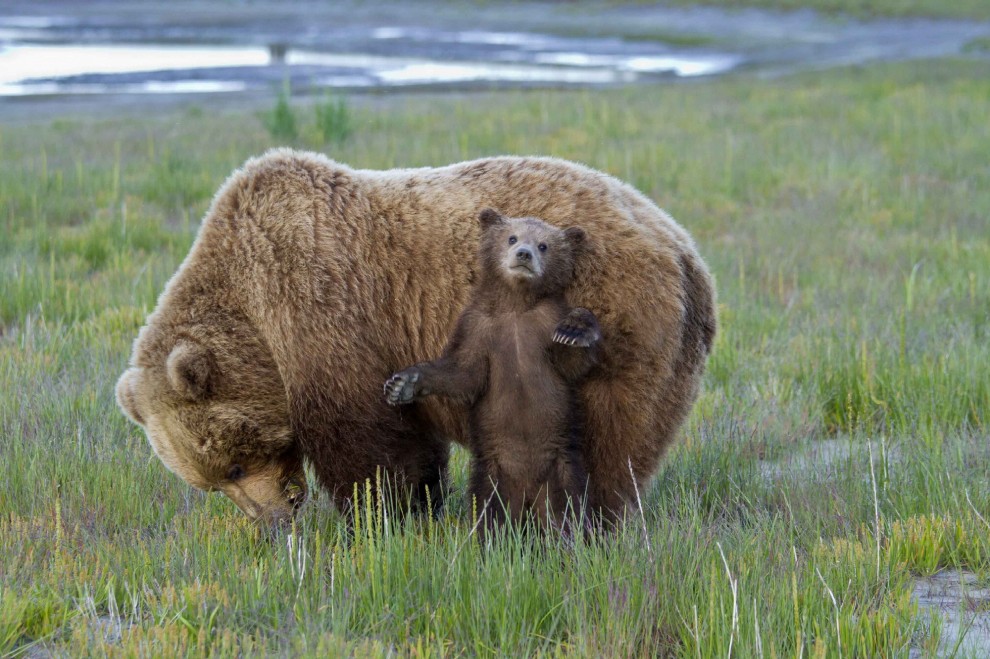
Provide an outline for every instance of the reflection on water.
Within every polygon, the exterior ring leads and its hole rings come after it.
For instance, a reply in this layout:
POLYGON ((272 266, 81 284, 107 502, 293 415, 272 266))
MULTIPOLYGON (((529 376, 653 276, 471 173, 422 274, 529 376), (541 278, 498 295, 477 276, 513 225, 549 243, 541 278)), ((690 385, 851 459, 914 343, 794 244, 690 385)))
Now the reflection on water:
POLYGON ((254 45, 75 43, 58 42, 50 31, 66 28, 64 18, 0 17, 0 96, 121 93, 211 93, 237 91, 275 85, 287 80, 294 85, 353 88, 481 83, 509 84, 602 85, 633 82, 661 75, 697 76, 721 73, 739 65, 740 57, 728 54, 675 52, 662 44, 625 42, 617 39, 569 38, 520 32, 448 31, 417 27, 372 27, 351 29, 343 40, 328 39, 325 47, 299 49, 286 44, 254 45), (347 49, 335 52, 334 45, 347 49))
POLYGON ((316 65, 354 71, 348 76, 340 76, 344 81, 357 82, 358 86, 414 85, 431 84, 451 84, 467 82, 536 82, 578 84, 605 84, 632 80, 632 76, 623 76, 620 72, 604 68, 597 70, 584 70, 559 67, 533 66, 487 62, 442 62, 417 58, 321 53, 307 51, 289 52, 284 61, 289 65, 316 65))
MULTIPOLYGON (((3 48, 0 52, 0 94, 47 93, 62 91, 60 87, 72 87, 72 82, 60 83, 58 80, 91 74, 114 74, 221 67, 266 66, 269 62, 269 51, 263 48, 212 47, 155 45, 145 46, 110 45, 23 45, 3 48)), ((200 85, 199 91, 226 91, 214 85, 200 85)))
POLYGON ((605 84, 618 81, 621 77, 618 73, 606 70, 592 71, 582 71, 558 69, 554 70, 543 67, 533 67, 501 65, 502 66, 463 63, 459 64, 446 64, 433 62, 409 63, 401 68, 379 72, 379 77, 384 83, 396 85, 427 84, 432 82, 447 83, 486 81, 499 82, 535 82, 581 84, 605 84))
POLYGON ((491 32, 474 30, 468 31, 446 31, 423 28, 382 27, 374 29, 370 35, 375 39, 403 39, 413 41, 438 42, 521 47, 522 48, 541 48, 550 47, 556 43, 568 40, 545 35, 515 32, 491 32))
POLYGON ((534 56, 534 60, 539 63, 577 67, 596 67, 636 73, 662 73, 671 72, 678 76, 687 77, 709 75, 725 72, 738 64, 738 57, 725 55, 700 55, 689 58, 669 56, 646 56, 626 57, 610 55, 596 55, 574 52, 555 52, 553 53, 539 53, 534 56))
POLYGON ((176 80, 169 82, 158 82, 152 81, 141 83, 112 85, 93 83, 71 83, 37 82, 18 84, 0 85, 0 96, 18 96, 68 94, 81 94, 92 95, 116 93, 171 94, 186 93, 208 93, 244 91, 248 87, 244 82, 227 81, 176 80))

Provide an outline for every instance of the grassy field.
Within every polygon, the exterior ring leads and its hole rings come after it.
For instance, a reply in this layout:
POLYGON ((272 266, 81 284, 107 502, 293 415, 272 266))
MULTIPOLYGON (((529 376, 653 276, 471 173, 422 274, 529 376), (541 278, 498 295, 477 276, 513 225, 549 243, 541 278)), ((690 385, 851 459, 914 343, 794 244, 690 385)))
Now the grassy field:
POLYGON ((127 423, 113 402, 113 383, 125 366, 132 338, 189 246, 211 194, 238 163, 274 144, 259 117, 192 110, 172 115, 0 127, 0 655, 139 656, 546 655, 589 656, 906 656, 912 647, 929 656, 946 647, 944 625, 910 599, 915 577, 958 568, 990 582, 990 113, 990 77, 982 63, 940 62, 832 72, 769 82, 736 79, 601 92, 527 92, 352 101, 353 133, 342 144, 324 147, 312 109, 297 107, 298 144, 361 168, 436 165, 490 154, 535 152, 579 160, 631 181, 691 230, 718 280, 722 326, 701 398, 680 442, 644 495, 643 506, 616 535, 568 550, 507 539, 487 554, 472 543, 470 512, 463 503, 465 454, 455 453, 453 502, 444 519, 406 523, 363 515, 353 543, 345 542, 343 522, 323 498, 306 507, 292 540, 267 544, 226 499, 193 491, 161 467, 139 429, 127 423))

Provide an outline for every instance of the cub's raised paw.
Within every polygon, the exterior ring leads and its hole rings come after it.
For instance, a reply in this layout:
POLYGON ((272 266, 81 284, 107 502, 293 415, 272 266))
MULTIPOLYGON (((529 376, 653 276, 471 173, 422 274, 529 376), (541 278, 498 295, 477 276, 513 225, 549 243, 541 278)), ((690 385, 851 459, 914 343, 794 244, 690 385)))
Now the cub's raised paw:
POLYGON ((597 343, 601 338, 601 332, 596 318, 590 310, 583 308, 575 308, 562 320, 558 324, 552 337, 552 341, 559 344, 576 347, 589 347, 597 343))
POLYGON ((387 404, 394 406, 408 404, 414 401, 417 391, 417 384, 421 378, 421 374, 419 370, 415 368, 410 368, 394 374, 384 383, 384 392, 387 404))

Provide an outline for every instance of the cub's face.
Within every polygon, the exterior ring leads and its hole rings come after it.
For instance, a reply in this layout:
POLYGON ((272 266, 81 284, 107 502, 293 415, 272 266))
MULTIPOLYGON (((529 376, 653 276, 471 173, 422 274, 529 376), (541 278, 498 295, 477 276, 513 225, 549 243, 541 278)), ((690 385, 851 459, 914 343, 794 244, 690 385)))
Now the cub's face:
POLYGON ((292 438, 284 392, 277 380, 277 370, 266 374, 261 355, 253 355, 255 363, 248 365, 237 354, 238 346, 231 346, 230 355, 189 337, 171 341, 149 325, 143 330, 135 346, 134 365, 120 377, 116 389, 118 403, 127 416, 143 427, 156 454, 168 468, 192 486, 205 491, 222 491, 250 518, 267 523, 287 522, 306 497, 306 483, 301 459, 292 438))
POLYGON ((525 287, 543 294, 554 294, 563 290, 573 279, 574 261, 584 241, 585 233, 579 226, 560 229, 535 218, 507 218, 490 209, 485 209, 479 216, 483 232, 480 254, 483 267, 510 285, 525 287))

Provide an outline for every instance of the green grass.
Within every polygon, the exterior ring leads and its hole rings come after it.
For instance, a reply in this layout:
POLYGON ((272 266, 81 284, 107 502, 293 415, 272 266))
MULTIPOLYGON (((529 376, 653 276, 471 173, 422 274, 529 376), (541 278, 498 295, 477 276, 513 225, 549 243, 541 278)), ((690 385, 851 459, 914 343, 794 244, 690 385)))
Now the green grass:
MULTIPOLYGON (((343 522, 322 498, 304 509, 292 542, 269 543, 223 497, 194 492, 160 466, 142 434, 115 409, 112 390, 139 325, 188 248, 211 195, 236 165, 275 144, 259 116, 203 113, 0 127, 0 655, 46 648, 74 656, 419 655, 705 656, 906 656, 911 646, 933 655, 943 629, 910 599, 913 577, 953 567, 990 581, 990 418, 990 122, 990 77, 979 63, 942 62, 885 66, 769 81, 737 79, 599 92, 526 92, 350 100, 350 136, 329 154, 359 168, 434 165, 503 152, 549 154, 583 161, 635 184, 689 227, 718 280, 722 326, 699 404, 636 515, 617 534, 570 550, 507 538, 493 551, 481 553, 471 540, 471 514, 463 502, 466 456, 454 454, 454 497, 446 517, 436 522, 364 519, 354 543, 343 541, 343 522)), ((296 137, 296 145, 321 149, 325 137, 314 128, 296 137)))

